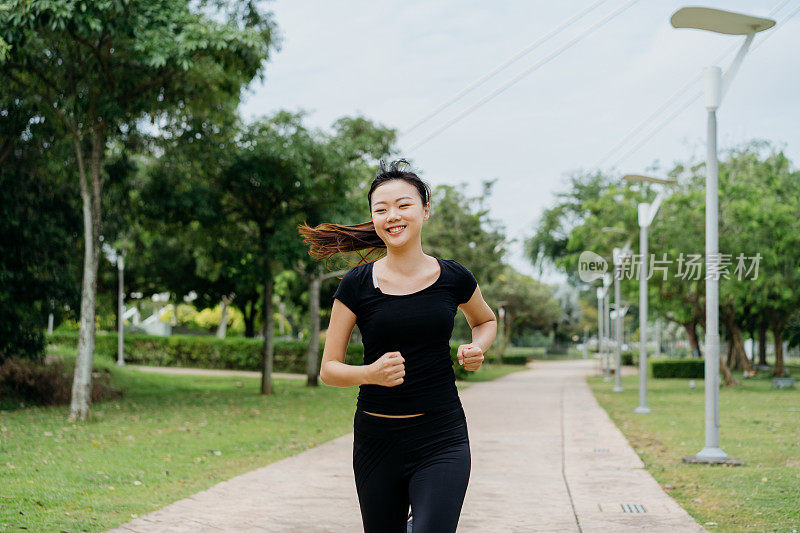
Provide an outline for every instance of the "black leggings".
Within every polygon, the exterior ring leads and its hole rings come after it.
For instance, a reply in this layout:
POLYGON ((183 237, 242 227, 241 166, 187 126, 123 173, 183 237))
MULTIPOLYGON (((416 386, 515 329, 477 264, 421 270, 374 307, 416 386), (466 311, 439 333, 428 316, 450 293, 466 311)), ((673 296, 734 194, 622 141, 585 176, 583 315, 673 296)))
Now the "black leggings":
POLYGON ((427 412, 419 416, 403 418, 389 418, 370 415, 357 410, 354 416, 354 433, 353 466, 363 525, 365 533, 405 533, 410 503, 414 533, 444 533, 456 531, 471 469, 471 458, 466 418, 462 406, 456 409, 440 412, 427 412))

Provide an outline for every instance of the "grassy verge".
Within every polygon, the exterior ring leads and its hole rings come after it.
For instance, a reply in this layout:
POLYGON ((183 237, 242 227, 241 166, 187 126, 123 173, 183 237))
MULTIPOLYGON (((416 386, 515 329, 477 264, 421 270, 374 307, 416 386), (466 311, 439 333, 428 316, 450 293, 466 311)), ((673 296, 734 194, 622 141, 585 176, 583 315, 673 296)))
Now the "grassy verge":
MULTIPOLYGON (((207 488, 223 480, 301 452, 352 431, 352 420, 358 388, 306 387, 303 379, 273 379, 275 393, 267 398, 258 394, 260 378, 189 376, 146 373, 98 359, 96 366, 111 369, 114 383, 127 391, 123 400, 94 404, 92 421, 84 423, 66 423, 67 407, 29 408, 0 412, 0 530, 67 531, 102 531, 207 488)), ((523 368, 510 365, 495 367, 487 365, 458 385, 459 390, 469 386, 469 382, 489 380, 523 368)))
POLYGON ((695 454, 704 447, 704 387, 701 379, 693 390, 688 379, 650 379, 648 401, 653 413, 646 415, 634 414, 638 401, 638 376, 624 376, 622 380, 624 393, 613 393, 610 384, 597 377, 587 378, 597 399, 624 434, 642 459, 647 469, 668 493, 706 529, 722 531, 800 531, 800 390, 773 390, 768 377, 753 378, 736 387, 722 387, 720 395, 720 445, 730 457, 743 460, 747 465, 735 467, 684 464, 681 457, 695 454))

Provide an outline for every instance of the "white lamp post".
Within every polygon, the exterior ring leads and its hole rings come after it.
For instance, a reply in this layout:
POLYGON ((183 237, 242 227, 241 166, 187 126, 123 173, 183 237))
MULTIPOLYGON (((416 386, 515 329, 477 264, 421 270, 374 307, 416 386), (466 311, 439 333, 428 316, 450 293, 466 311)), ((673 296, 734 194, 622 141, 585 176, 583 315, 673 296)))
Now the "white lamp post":
MULTIPOLYGON (((598 310, 598 355, 602 356, 603 352, 602 349, 603 327, 604 310, 603 309, 604 292, 602 287, 598 287, 596 290, 598 310)), ((601 364, 602 366, 602 359, 601 364)))
POLYGON ((622 310, 620 290, 620 281, 622 274, 622 266, 624 261, 630 254, 630 241, 628 241, 623 249, 613 248, 613 261, 615 270, 614 281, 616 324, 615 332, 616 342, 615 351, 616 359, 615 384, 612 390, 615 392, 622 392, 623 388, 621 384, 621 358, 622 336, 622 330, 624 314, 622 310))
POLYGON ((604 340, 605 338, 604 348, 605 370, 604 381, 610 381, 610 364, 609 341, 611 336, 610 327, 610 289, 613 279, 611 274, 606 273, 603 278, 604 294, 604 311, 605 315, 604 320, 604 340))
POLYGON ((725 461, 729 457, 719 446, 719 326, 718 317, 719 299, 717 274, 719 262, 718 239, 718 176, 716 112, 734 77, 756 33, 775 26, 774 20, 703 7, 685 7, 675 12, 670 19, 674 28, 691 28, 731 35, 746 35, 745 41, 725 74, 716 65, 705 68, 705 106, 707 110, 706 217, 706 293, 705 382, 705 446, 696 456, 697 460, 707 462, 725 461))
MULTIPOLYGON (((635 409, 635 413, 646 414, 652 412, 647 405, 647 330, 648 308, 648 262, 649 258, 648 245, 648 230, 662 202, 666 196, 666 189, 662 189, 658 194, 653 204, 643 203, 638 203, 638 222, 640 229, 640 243, 641 265, 639 276, 640 293, 639 295, 640 311, 639 315, 640 327, 639 358, 639 406, 635 409)), ((639 182, 647 182, 672 185, 678 182, 674 179, 662 179, 639 175, 630 174, 623 177, 628 183, 639 182)))

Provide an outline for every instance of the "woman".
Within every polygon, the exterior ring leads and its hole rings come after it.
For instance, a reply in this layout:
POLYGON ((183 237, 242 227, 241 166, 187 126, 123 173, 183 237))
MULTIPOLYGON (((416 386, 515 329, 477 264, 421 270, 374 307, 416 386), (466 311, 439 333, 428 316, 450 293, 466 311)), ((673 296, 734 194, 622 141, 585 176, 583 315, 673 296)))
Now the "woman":
POLYGON ((324 224, 312 229, 304 225, 299 229, 311 247, 311 255, 320 259, 337 252, 386 249, 385 257, 353 267, 342 279, 335 295, 321 363, 320 379, 328 385, 343 387, 360 386, 354 421, 353 469, 365 533, 405 532, 410 503, 414 533, 444 533, 456 530, 469 478, 471 461, 466 417, 457 392, 449 344, 457 308, 462 309, 472 329, 472 342, 458 347, 456 360, 468 371, 478 370, 496 334, 496 317, 483 298, 474 275, 456 261, 425 255, 421 245, 421 228, 430 215, 429 188, 416 174, 399 168, 408 162, 401 159, 386 167, 383 160, 368 194, 372 222, 351 226, 324 224), (363 337, 365 365, 353 366, 344 363, 347 343, 356 323, 363 337))

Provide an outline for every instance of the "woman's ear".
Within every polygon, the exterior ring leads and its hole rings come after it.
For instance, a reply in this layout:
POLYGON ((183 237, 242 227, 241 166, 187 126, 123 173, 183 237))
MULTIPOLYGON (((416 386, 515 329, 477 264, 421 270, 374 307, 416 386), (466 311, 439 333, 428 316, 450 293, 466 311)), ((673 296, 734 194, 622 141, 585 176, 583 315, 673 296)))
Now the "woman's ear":
POLYGON ((424 220, 427 220, 429 217, 430 212, 431 208, 430 202, 429 202, 425 205, 424 210, 425 214, 424 215, 424 220))

